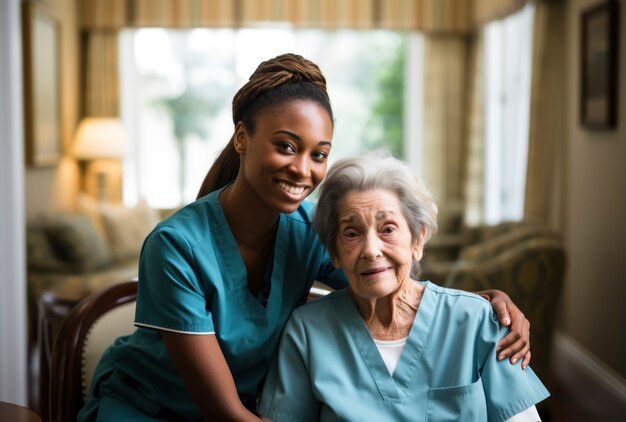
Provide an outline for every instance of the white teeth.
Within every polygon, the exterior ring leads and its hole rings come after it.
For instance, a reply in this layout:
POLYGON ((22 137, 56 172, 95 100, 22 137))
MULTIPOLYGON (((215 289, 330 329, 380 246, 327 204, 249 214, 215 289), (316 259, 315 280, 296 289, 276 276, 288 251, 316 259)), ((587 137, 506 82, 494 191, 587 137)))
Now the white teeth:
POLYGON ((297 195, 303 193, 305 189, 305 187, 298 187, 289 185, 284 182, 280 181, 276 183, 280 188, 290 193, 291 194, 297 195))

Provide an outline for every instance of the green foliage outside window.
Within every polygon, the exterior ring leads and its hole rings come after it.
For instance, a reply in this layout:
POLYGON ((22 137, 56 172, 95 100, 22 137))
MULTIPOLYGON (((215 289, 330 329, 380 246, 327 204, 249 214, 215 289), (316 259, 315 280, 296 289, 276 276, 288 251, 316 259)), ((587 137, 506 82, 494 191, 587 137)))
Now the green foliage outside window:
POLYGON ((388 150, 397 157, 403 157, 404 153, 404 110, 405 74, 406 50, 406 43, 403 37, 393 55, 392 59, 387 66, 378 66, 375 74, 377 89, 377 97, 374 102, 370 127, 379 129, 370 131, 370 136, 366 137, 366 148, 371 149, 378 149, 383 148, 388 150))

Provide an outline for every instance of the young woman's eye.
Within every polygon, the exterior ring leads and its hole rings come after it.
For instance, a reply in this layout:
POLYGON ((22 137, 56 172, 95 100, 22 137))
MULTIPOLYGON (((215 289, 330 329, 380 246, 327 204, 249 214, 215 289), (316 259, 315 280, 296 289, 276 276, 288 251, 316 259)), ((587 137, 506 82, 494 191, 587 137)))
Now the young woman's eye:
POLYGON ((314 160, 322 162, 326 160, 328 158, 328 154, 327 153, 322 151, 318 151, 313 153, 312 156, 314 160))
POLYGON ((278 144, 278 147, 281 151, 286 152, 292 153, 296 152, 296 151, 293 145, 287 142, 282 142, 278 144))

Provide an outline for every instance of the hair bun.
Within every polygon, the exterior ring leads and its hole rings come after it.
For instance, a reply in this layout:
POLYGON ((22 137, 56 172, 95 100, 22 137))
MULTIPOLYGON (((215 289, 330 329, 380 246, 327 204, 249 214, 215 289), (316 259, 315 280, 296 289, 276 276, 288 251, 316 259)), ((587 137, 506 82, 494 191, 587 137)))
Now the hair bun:
POLYGON ((258 98, 262 94, 286 83, 293 82, 310 82, 314 84, 328 97, 326 86, 326 80, 318 66, 309 60, 299 55, 291 53, 287 53, 262 62, 250 77, 248 82, 238 91, 233 99, 233 117, 236 124, 239 115, 239 111, 243 104, 249 104, 258 98))

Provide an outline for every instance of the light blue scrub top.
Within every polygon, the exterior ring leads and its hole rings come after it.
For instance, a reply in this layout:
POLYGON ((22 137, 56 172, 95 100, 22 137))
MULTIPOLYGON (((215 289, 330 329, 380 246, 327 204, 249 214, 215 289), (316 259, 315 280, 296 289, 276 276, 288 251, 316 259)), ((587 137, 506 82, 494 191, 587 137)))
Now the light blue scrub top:
POLYGON ((347 289, 338 291, 295 310, 285 328, 276 357, 269 372, 260 401, 259 414, 278 421, 503 421, 548 397, 549 393, 531 369, 521 370, 521 362, 512 366, 508 360, 498 361, 496 357, 496 345, 509 329, 500 326, 496 315, 487 301, 474 294, 439 287, 429 282, 422 282, 426 287, 402 355, 394 374, 390 375, 376 346, 347 289))
POLYGON ((235 381, 241 400, 256 400, 260 391, 262 382, 270 365, 281 331, 293 309, 304 301, 314 280, 321 281, 335 288, 344 288, 347 282, 342 272, 335 269, 311 224, 313 204, 305 202, 293 214, 280 214, 273 254, 273 261, 265 277, 272 282, 266 307, 248 289, 246 269, 218 199, 220 190, 190 204, 156 226, 144 243, 140 257, 138 292, 135 323, 138 328, 132 335, 120 338, 105 353, 95 372, 87 403, 79 415, 79 420, 85 420, 101 406, 100 419, 105 413, 111 420, 122 412, 125 403, 149 416, 189 420, 201 419, 201 415, 169 357, 158 329, 197 334, 215 333, 235 381))

